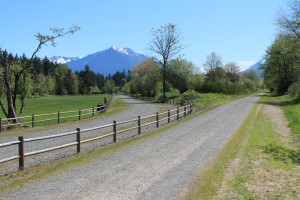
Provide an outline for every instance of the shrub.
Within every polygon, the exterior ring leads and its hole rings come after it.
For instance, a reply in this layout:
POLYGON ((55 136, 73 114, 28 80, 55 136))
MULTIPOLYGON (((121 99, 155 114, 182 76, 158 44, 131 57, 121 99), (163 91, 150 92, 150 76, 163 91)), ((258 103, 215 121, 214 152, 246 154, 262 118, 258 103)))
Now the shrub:
POLYGON ((298 82, 299 83, 294 83, 290 85, 288 89, 288 93, 291 97, 295 97, 300 96, 300 83, 298 82))

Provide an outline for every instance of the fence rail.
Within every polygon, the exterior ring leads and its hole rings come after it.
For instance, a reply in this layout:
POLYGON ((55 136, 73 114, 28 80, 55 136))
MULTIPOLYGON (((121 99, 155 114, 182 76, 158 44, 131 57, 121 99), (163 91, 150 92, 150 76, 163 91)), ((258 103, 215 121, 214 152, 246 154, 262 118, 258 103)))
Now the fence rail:
POLYGON ((32 128, 36 126, 38 122, 39 123, 43 122, 56 121, 57 123, 58 124, 62 122, 61 120, 73 118, 75 118, 79 120, 84 116, 90 115, 94 117, 96 113, 101 113, 106 111, 109 105, 112 98, 111 96, 107 102, 106 97, 104 97, 104 104, 89 108, 70 111, 65 111, 63 112, 59 111, 51 113, 39 114, 33 114, 30 116, 23 116, 15 118, 0 118, 0 134, 2 130, 3 129, 8 128, 14 126, 24 126, 30 123, 32 128), (67 115, 65 114, 76 113, 73 115, 67 115), (15 120, 18 123, 10 123, 15 120), (45 117, 50 117, 48 118, 43 118, 45 117))
POLYGON ((25 166, 25 157, 27 157, 35 155, 53 151, 60 149, 65 148, 72 146, 77 146, 77 153, 80 153, 82 144, 108 137, 113 136, 113 142, 117 142, 117 134, 123 133, 129 131, 136 129, 138 131, 137 135, 141 134, 142 127, 148 126, 154 124, 158 127, 163 120, 167 120, 167 123, 169 123, 175 119, 177 120, 181 117, 185 117, 189 114, 191 114, 193 109, 191 103, 190 105, 179 107, 176 109, 160 113, 157 112, 155 115, 151 115, 143 117, 138 116, 137 118, 119 122, 113 121, 113 123, 102 126, 85 129, 76 128, 76 131, 74 131, 46 136, 37 137, 24 139, 23 136, 19 136, 17 141, 14 141, 0 144, 0 149, 3 148, 14 145, 18 145, 18 155, 14 155, 10 157, 0 160, 0 164, 14 160, 19 160, 19 170, 23 170, 25 166), (67 136, 76 135, 74 138, 75 141, 68 143, 37 150, 33 151, 25 152, 26 143, 37 142, 54 138, 58 138, 67 136), (107 130, 103 133, 97 133, 101 134, 87 139, 81 139, 81 135, 86 132, 97 130, 105 129, 112 128, 111 130, 107 130), (123 124, 127 124, 127 126, 119 127, 117 126, 123 124), (163 115, 168 115, 160 119, 159 117, 163 115), (155 118, 154 120, 150 121, 144 119, 150 119, 155 118), (132 124, 135 122, 138 124, 132 124))

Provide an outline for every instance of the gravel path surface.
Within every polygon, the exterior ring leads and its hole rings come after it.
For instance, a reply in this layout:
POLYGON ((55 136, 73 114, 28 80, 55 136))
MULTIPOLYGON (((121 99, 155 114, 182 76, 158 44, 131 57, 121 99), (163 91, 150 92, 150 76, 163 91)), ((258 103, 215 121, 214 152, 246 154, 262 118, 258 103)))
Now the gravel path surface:
MULTIPOLYGON (((137 118, 139 116, 143 117, 144 116, 152 115, 161 110, 173 109, 174 106, 166 104, 159 104, 147 103, 143 101, 137 100, 127 96, 115 96, 128 104, 130 104, 129 108, 122 112, 111 116, 103 116, 96 118, 92 118, 88 121, 83 122, 81 121, 60 127, 56 128, 52 128, 50 127, 43 131, 34 131, 30 130, 30 133, 25 134, 24 138, 31 138, 75 131, 78 126, 81 130, 111 124, 115 120, 119 122, 137 118)), ((72 146, 63 149, 28 157, 25 158, 25 168, 64 157, 77 153, 76 146, 72 146)), ((25 143, 25 152, 30 152, 61 145, 69 143, 76 142, 76 135, 70 135, 70 136, 25 143)), ((18 161, 16 160, 0 164, 0 176, 13 172, 18 170, 18 161)), ((0 160, 9 157, 18 155, 18 144, 13 146, 4 148, 0 148, 0 160)), ((112 136, 98 141, 84 144, 81 150, 84 151, 90 150, 105 144, 112 143, 112 136)), ((81 140, 86 139, 113 131, 111 126, 109 128, 93 131, 86 132, 81 134, 81 140)), ((11 136, 3 134, 0 137, 0 144, 2 143, 15 141, 19 138, 15 136, 11 136)), ((119 140, 136 135, 138 131, 132 131, 122 135, 118 135, 117 140, 119 140)), ((133 122, 130 124, 125 125, 135 125, 136 127, 137 122, 133 122)), ((143 128, 143 132, 146 132, 146 128, 143 128)), ((117 126, 122 128, 122 125, 117 126)))
POLYGON ((215 155, 237 129, 245 119, 259 98, 259 96, 254 96, 236 101, 218 108, 203 115, 197 117, 166 130, 159 137, 130 146, 109 156, 75 168, 64 171, 50 177, 32 182, 8 192, 1 194, 0 199, 178 199, 187 191, 188 187, 196 173, 215 155))

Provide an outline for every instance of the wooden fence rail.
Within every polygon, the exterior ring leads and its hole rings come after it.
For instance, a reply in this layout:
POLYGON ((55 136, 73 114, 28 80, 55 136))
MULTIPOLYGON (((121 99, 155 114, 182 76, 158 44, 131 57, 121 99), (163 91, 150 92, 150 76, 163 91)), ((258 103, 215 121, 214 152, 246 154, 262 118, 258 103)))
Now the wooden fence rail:
POLYGON ((35 127, 37 123, 53 121, 57 121, 58 124, 62 122, 61 120, 73 118, 75 118, 79 120, 84 116, 88 115, 95 116, 95 113, 100 112, 98 113, 104 112, 106 111, 108 107, 112 97, 107 101, 105 96, 104 99, 105 104, 90 108, 70 111, 65 111, 63 112, 59 111, 51 113, 41 114, 33 114, 30 116, 25 116, 14 118, 0 118, 0 134, 2 130, 2 129, 14 126, 20 126, 18 125, 24 126, 28 124, 30 124, 33 129, 35 127), (9 123, 14 120, 18 120, 18 123, 9 123), (74 115, 67 115, 65 114, 70 114, 70 113, 74 115), (42 118, 44 117, 50 117, 48 118, 42 118))
POLYGON ((159 127, 159 122, 165 121, 169 124, 173 118, 177 120, 181 117, 186 117, 187 115, 192 113, 192 105, 187 106, 179 107, 175 109, 160 113, 157 112, 156 114, 143 117, 138 116, 138 118, 128 120, 119 122, 113 121, 113 123, 102 126, 85 129, 76 128, 76 130, 74 131, 63 133, 46 136, 37 137, 25 139, 24 140, 23 136, 19 136, 17 141, 14 141, 0 144, 0 149, 3 148, 15 145, 18 145, 18 155, 16 155, 0 160, 0 164, 3 163, 14 160, 19 160, 19 170, 23 170, 25 166, 25 157, 27 157, 56 150, 66 148, 72 146, 77 146, 77 153, 80 153, 81 149, 81 144, 90 142, 108 137, 113 136, 112 140, 115 142, 117 141, 117 134, 133 130, 137 130, 137 135, 141 134, 142 127, 145 127, 156 123, 155 127, 159 127), (38 150, 29 152, 25 152, 26 143, 35 142, 50 139, 63 137, 71 135, 75 135, 74 138, 75 141, 69 143, 38 150), (103 129, 111 127, 111 131, 106 132, 101 134, 94 137, 82 140, 80 136, 86 132, 103 129), (118 125, 123 125, 128 123, 128 127, 122 127, 118 128, 118 125), (151 119, 156 118, 151 121, 146 121, 147 119, 151 119), (163 118, 159 117, 165 115, 167 116, 163 118), (135 121, 136 125, 132 125, 135 121), (145 123, 143 124, 143 120, 145 123))

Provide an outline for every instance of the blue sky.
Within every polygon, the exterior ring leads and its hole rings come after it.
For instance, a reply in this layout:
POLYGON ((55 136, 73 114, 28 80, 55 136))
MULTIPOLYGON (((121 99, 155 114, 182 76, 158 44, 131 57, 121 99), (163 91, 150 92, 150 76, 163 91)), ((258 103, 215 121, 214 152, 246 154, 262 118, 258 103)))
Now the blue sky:
POLYGON ((0 16, 1 22, 0 35, 0 48, 6 49, 14 54, 26 54, 29 58, 37 46, 34 35, 39 32, 43 34, 49 34, 52 27, 71 27, 74 23, 83 29, 72 36, 58 39, 56 47, 48 46, 43 48, 37 55, 51 57, 56 55, 65 56, 85 56, 108 48, 112 46, 121 47, 128 47, 139 53, 151 55, 146 49, 151 37, 151 28, 157 28, 166 23, 175 23, 182 32, 183 39, 182 44, 188 47, 182 52, 186 59, 201 67, 205 61, 207 55, 214 51, 222 57, 223 62, 237 62, 243 70, 263 57, 267 48, 271 45, 278 31, 274 21, 280 7, 286 7, 287 0, 184 0, 153 0, 149 1, 143 0, 86 0, 82 1, 76 0, 28 0, 24 1, 10 0, 1 0, 1 8, 0 16))

